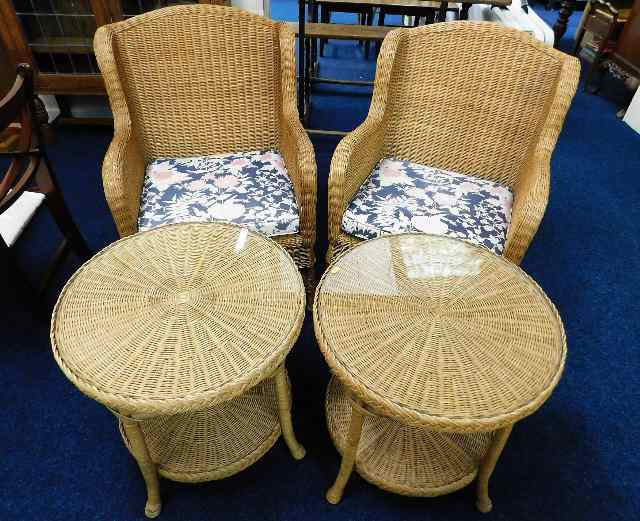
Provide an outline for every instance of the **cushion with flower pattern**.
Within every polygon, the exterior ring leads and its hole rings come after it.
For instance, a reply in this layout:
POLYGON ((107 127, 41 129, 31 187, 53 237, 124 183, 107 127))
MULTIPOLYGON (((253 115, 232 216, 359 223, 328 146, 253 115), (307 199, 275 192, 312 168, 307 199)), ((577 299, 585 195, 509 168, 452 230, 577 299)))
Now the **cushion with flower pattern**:
POLYGON ((370 239, 386 234, 417 231, 460 238, 488 248, 498 254, 502 254, 510 221, 513 196, 510 188, 495 182, 394 158, 382 159, 348 206, 343 216, 342 229, 351 235, 365 239, 370 239))
POLYGON ((138 224, 140 232, 162 225, 190 221, 211 221, 220 220, 246 226, 270 236, 293 234, 299 232, 299 213, 291 182, 281 155, 272 150, 170 159, 158 159, 148 165, 143 186, 138 224))

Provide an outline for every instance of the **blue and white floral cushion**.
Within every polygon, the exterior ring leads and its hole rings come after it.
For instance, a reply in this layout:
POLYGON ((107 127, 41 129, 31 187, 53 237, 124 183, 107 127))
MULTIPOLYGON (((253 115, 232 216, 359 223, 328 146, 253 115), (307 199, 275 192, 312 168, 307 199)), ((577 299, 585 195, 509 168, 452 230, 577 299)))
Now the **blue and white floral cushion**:
POLYGON ((393 158, 386 158, 379 163, 348 206, 342 221, 342 229, 351 235, 365 239, 371 239, 384 234, 417 231, 460 238, 486 247, 498 254, 502 254, 510 221, 513 196, 510 188, 494 182, 393 158))
POLYGON ((270 236, 293 234, 299 232, 299 214, 291 182, 281 155, 273 150, 156 160, 148 165, 142 192, 138 224, 140 232, 165 224, 192 221, 209 221, 220 220, 246 226, 270 236))

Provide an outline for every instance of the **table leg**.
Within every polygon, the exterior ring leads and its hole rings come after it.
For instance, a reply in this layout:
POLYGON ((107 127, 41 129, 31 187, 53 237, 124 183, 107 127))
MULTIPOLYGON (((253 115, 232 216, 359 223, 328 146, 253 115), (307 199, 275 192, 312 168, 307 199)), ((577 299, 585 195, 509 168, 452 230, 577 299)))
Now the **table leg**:
POLYGON ((498 460, 506 444, 512 430, 512 424, 495 432, 494 438, 487 454, 480 467, 477 480, 477 500, 476 505, 479 511, 486 514, 492 510, 492 502, 489 496, 488 486, 490 478, 494 470, 498 460))
POLYGON ((294 459, 299 460, 305 456, 306 452, 303 446, 296 439, 292 424, 291 413, 291 402, 289 384, 287 380, 286 369, 284 363, 276 371, 275 376, 279 415, 282 433, 286 443, 294 459))
POLYGON ((442 0, 439 7, 437 21, 440 22, 445 22, 446 20, 446 16, 448 8, 448 1, 446 0, 442 0))
POLYGON ((159 490, 159 480, 156 466, 151 458, 139 423, 126 417, 121 417, 124 430, 130 445, 131 450, 138 464, 146 484, 147 492, 147 499, 145 507, 145 515, 149 518, 155 518, 160 514, 162 505, 159 490))
POLYGON ((341 501, 345 487, 353 470, 357 453, 357 450, 361 435, 364 419, 364 414, 362 409, 356 404, 352 404, 352 410, 349 431, 347 437, 346 444, 343 451, 341 464, 338 475, 334 483, 327 493, 326 498, 329 503, 336 504, 341 501))
POLYGON ((559 43, 561 39, 564 35, 567 29, 568 21, 575 8, 575 0, 563 0, 559 14, 556 22, 553 27, 554 35, 554 47, 557 48, 559 47, 559 43))

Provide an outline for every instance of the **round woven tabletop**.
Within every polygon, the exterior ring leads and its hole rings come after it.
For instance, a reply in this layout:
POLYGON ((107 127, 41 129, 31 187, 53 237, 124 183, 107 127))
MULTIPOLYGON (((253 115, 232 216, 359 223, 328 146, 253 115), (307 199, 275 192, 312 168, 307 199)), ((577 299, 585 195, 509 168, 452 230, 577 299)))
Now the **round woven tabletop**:
POLYGON ((52 317, 51 338, 55 358, 65 375, 84 393, 122 414, 146 416, 167 415, 197 410, 238 396, 272 374, 283 361, 297 338, 304 318, 305 292, 300 273, 286 251, 274 242, 245 228, 223 223, 188 223, 161 227, 122 239, 105 248, 79 269, 62 291, 52 317))
POLYGON ((363 242, 339 257, 325 273, 317 289, 314 305, 314 319, 317 339, 329 365, 344 387, 377 413, 396 418, 408 424, 449 432, 482 432, 498 429, 534 412, 549 396, 562 374, 566 355, 566 342, 562 324, 555 308, 537 284, 518 267, 485 249, 456 239, 422 234, 400 234, 363 242))

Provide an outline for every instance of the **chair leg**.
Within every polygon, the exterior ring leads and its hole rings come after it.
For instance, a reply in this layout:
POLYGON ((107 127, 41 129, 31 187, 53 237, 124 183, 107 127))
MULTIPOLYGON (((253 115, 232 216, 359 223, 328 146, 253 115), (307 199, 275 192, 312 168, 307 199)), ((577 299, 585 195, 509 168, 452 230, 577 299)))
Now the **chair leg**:
POLYGON ((70 246, 76 253, 80 260, 84 262, 91 257, 91 252, 73 219, 56 182, 49 164, 45 156, 36 175, 38 186, 42 192, 46 195, 45 202, 56 223, 67 240, 70 246))
MULTIPOLYGON (((373 8, 371 8, 371 9, 364 13, 365 23, 365 25, 370 26, 372 25, 373 21, 373 8)), ((366 60, 370 59, 369 58, 370 50, 370 42, 371 41, 367 40, 364 43, 364 55, 366 60)))
MULTIPOLYGON (((311 51, 311 74, 316 76, 318 68, 318 49, 319 43, 318 39, 314 38, 310 40, 312 44, 311 51)), ((311 22, 319 22, 319 5, 314 2, 313 9, 311 15, 311 22)))
MULTIPOLYGON (((320 5, 320 17, 322 23, 330 23, 331 19, 331 13, 329 7, 325 5, 320 5)), ((319 50, 320 57, 324 57, 324 48, 328 41, 326 38, 321 38, 320 41, 320 52, 319 50)))
POLYGON ((10 290, 14 292, 17 300, 22 302, 25 307, 31 311, 36 318, 41 319, 50 319, 49 311, 43 304, 40 293, 31 283, 16 261, 14 253, 0 236, 0 272, 10 290))

